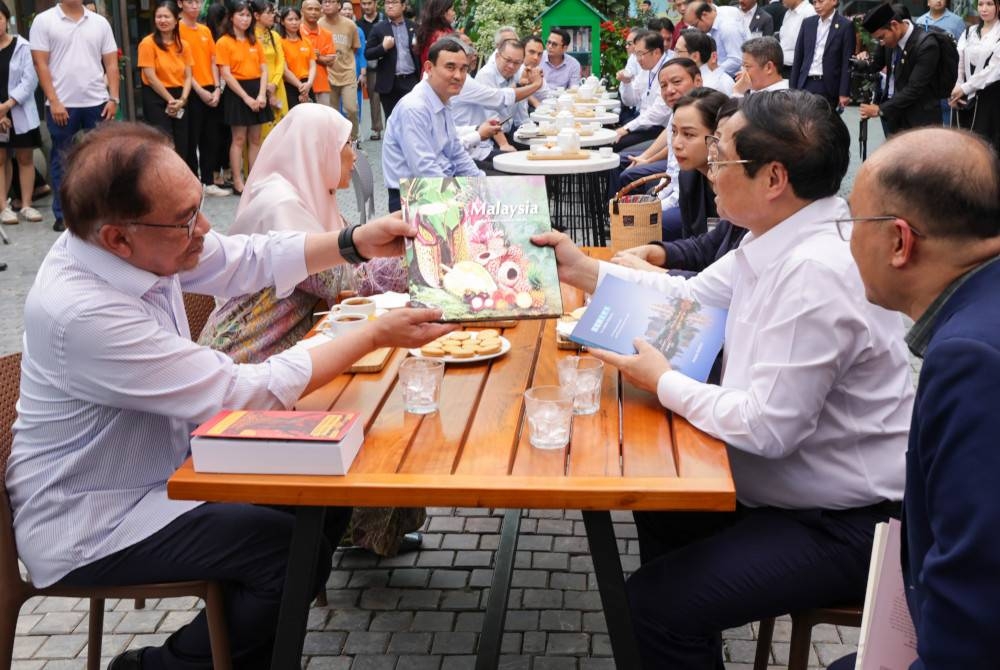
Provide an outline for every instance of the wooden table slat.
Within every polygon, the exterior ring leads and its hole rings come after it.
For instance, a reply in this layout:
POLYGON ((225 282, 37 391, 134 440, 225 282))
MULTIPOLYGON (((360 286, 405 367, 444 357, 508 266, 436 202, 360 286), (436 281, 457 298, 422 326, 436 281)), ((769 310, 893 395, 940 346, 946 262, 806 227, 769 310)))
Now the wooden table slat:
POLYGON ((626 476, 653 476, 676 477, 677 471, 674 461, 673 448, 673 440, 668 419, 668 413, 659 403, 654 395, 625 384, 622 393, 623 410, 627 418, 622 424, 622 449, 623 471, 626 476))
POLYGON ((676 463, 679 477, 688 477, 718 476, 720 472, 730 473, 730 468, 727 451, 720 441, 702 432, 694 427, 684 418, 675 414, 671 423, 673 431, 676 463))

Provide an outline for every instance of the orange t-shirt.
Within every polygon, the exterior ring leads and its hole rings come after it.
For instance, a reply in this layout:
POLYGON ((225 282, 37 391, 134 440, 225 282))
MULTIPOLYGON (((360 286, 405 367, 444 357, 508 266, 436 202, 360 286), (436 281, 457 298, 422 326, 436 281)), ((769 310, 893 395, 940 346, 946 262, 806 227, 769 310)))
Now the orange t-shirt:
POLYGON ((193 60, 192 70, 193 78, 201 87, 215 86, 215 78, 212 69, 212 58, 215 54, 215 42, 209 28, 202 24, 196 24, 195 28, 190 28, 181 21, 179 25, 181 38, 189 45, 193 60))
POLYGON ((216 53, 217 63, 220 67, 229 66, 232 76, 238 80, 259 80, 262 75, 264 60, 263 49, 259 43, 250 44, 246 39, 238 40, 228 35, 223 35, 216 44, 216 53))
POLYGON ((297 40, 290 40, 286 38, 281 38, 282 46, 287 68, 297 77, 301 80, 307 79, 309 72, 309 66, 311 62, 315 61, 315 56, 311 42, 306 38, 301 38, 297 40))
MULTIPOLYGON (((324 56, 336 53, 336 49, 330 32, 318 26, 316 31, 311 31, 304 21, 301 26, 300 31, 304 37, 308 38, 314 49, 314 56, 324 56)), ((327 68, 317 60, 316 74, 313 87, 314 93, 330 92, 331 88, 328 79, 327 68)))
MULTIPOLYGON (((147 35, 139 44, 137 61, 139 68, 152 68, 160 82, 167 88, 183 87, 186 79, 186 68, 192 66, 192 51, 187 42, 182 39, 182 52, 178 53, 176 45, 171 43, 166 50, 160 48, 156 45, 153 35, 147 35)), ((150 83, 144 71, 141 75, 142 82, 148 86, 150 83)))

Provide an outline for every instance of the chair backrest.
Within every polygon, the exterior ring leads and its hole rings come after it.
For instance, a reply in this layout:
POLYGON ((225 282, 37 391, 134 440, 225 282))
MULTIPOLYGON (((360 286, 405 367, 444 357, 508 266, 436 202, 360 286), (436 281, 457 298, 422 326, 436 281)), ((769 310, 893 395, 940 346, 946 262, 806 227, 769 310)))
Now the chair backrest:
POLYGON ((16 404, 19 396, 20 386, 21 352, 0 357, 0 589, 9 589, 20 581, 20 577, 10 504, 5 484, 6 469, 12 446, 12 427, 17 415, 16 404))
POLYGON ((364 224, 374 213, 375 208, 374 193, 374 177, 371 166, 365 153, 359 150, 352 174, 352 182, 356 197, 360 218, 359 223, 364 224))
POLYGON ((183 293, 183 299, 192 340, 197 341, 210 315, 215 307, 215 301, 213 297, 205 295, 189 293, 183 293))

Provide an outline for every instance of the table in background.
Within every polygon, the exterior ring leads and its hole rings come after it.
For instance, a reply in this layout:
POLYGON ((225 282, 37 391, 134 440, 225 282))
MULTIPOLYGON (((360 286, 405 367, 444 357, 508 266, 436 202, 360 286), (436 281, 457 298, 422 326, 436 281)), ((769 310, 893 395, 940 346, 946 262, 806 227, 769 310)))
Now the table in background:
MULTIPOLYGON (((167 482, 170 498, 298 506, 272 664, 275 669, 300 667, 315 560, 326 506, 402 506, 485 507, 506 509, 477 657, 477 669, 497 668, 522 508, 582 510, 615 663, 622 669, 640 668, 610 510, 680 510, 723 511, 735 508, 735 490, 724 445, 662 409, 654 395, 624 384, 615 368, 605 369, 600 412, 575 418, 569 447, 545 452, 529 445, 522 392, 531 386, 558 383, 556 361, 572 352, 556 349, 554 320, 528 320, 503 332, 513 345, 509 353, 488 363, 448 365, 443 382, 441 411, 424 417, 405 413, 396 374, 407 352, 398 349, 380 374, 344 374, 299 401, 298 410, 352 410, 360 412, 366 428, 365 442, 347 476, 238 475, 195 473, 189 459, 167 482)), ((581 291, 563 286, 566 310, 583 303, 581 291)), ((609 249, 587 250, 588 254, 607 259, 609 249)))
POLYGON ((494 169, 502 172, 520 174, 546 175, 546 184, 551 218, 555 226, 568 232, 578 244, 603 246, 607 244, 608 230, 610 226, 607 195, 608 185, 608 172, 620 166, 620 158, 615 154, 604 156, 595 151, 586 151, 588 159, 550 160, 530 160, 527 151, 498 154, 493 160, 494 169))
MULTIPOLYGON (((588 135, 580 135, 580 144, 581 148, 586 148, 604 146, 609 146, 616 141, 617 135, 615 131, 607 128, 600 128, 588 135)), ((529 136, 524 136, 519 132, 514 134, 514 140, 519 143, 527 145, 543 144, 556 141, 557 137, 553 135, 547 136, 543 135, 529 136)))
MULTIPOLYGON (((580 123, 595 122, 604 125, 614 124, 618 122, 620 114, 615 112, 604 111, 606 112, 596 113, 585 116, 578 116, 574 114, 573 120, 580 123)), ((537 123, 544 122, 554 122, 558 119, 555 114, 542 113, 537 111, 529 115, 530 120, 537 123)))

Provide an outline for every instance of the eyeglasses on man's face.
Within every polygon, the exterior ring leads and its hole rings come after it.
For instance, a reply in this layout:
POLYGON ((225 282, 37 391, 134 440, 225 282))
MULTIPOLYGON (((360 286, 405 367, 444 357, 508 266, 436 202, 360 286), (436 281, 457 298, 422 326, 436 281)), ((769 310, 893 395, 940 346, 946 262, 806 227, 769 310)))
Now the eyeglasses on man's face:
POLYGON ((850 217, 832 220, 837 225, 838 234, 843 241, 850 241, 855 225, 862 222, 874 222, 899 221, 906 226, 915 237, 922 238, 926 238, 926 234, 920 231, 904 219, 892 214, 885 215, 865 216, 850 217))
POLYGON ((140 226, 156 228, 175 229, 186 229, 187 233, 187 238, 191 239, 198 222, 205 200, 205 193, 203 188, 199 205, 191 217, 186 223, 180 224, 169 224, 149 223, 133 221, 125 224, 131 226, 140 226))
POLYGON ((497 55, 501 60, 509 66, 515 67, 519 67, 524 63, 523 59, 519 60, 508 57, 504 55, 497 55))
POLYGON ((546 43, 547 46, 559 48, 563 47, 564 45, 558 40, 549 39, 546 43))
POLYGON ((717 136, 710 135, 705 137, 705 142, 707 150, 708 166, 709 173, 716 174, 722 168, 730 165, 747 164, 753 163, 755 161, 748 159, 720 160, 719 144, 721 139, 717 136))

